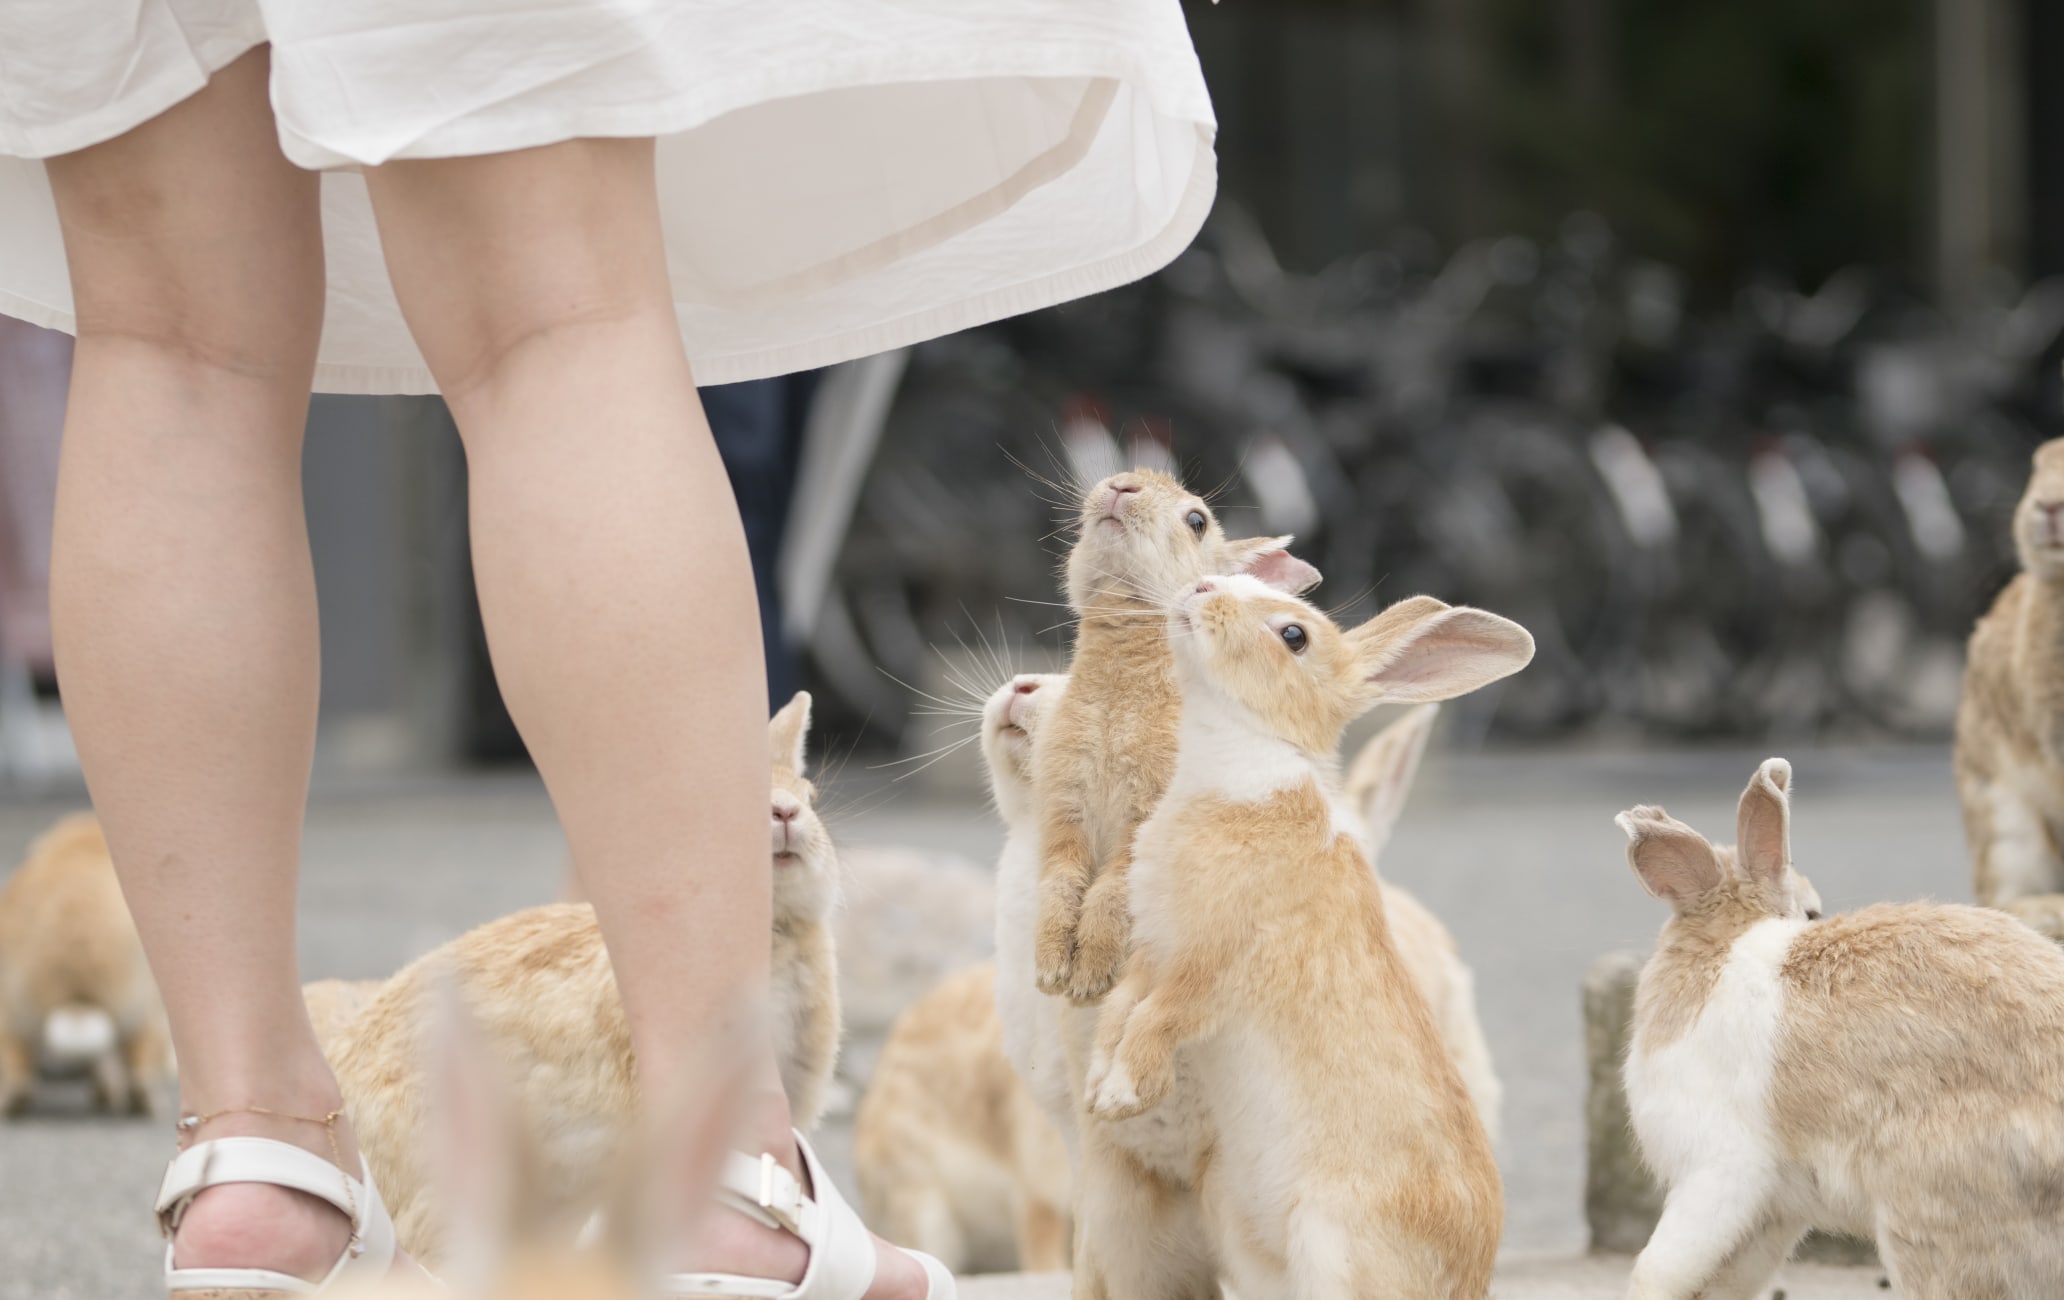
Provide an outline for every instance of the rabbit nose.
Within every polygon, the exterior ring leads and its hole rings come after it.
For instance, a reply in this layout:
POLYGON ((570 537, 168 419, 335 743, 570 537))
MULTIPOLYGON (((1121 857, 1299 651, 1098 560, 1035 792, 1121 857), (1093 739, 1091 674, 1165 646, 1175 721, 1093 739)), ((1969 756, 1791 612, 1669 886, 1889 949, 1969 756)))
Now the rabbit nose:
POLYGON ((1040 688, 1037 681, 1018 681, 1014 688, 1015 694, 1022 696, 1034 693, 1040 688))
POLYGON ((2047 501, 2040 501, 2035 504, 2053 524, 2057 522, 2060 512, 2064 512, 2064 501, 2051 502, 2047 501))
POLYGON ((785 804, 774 804, 771 810, 774 819, 783 823, 788 823, 793 821, 798 817, 800 810, 797 806, 785 804))
POLYGON ((1112 493, 1106 512, 1109 517, 1117 518, 1126 507, 1128 498, 1139 493, 1141 489, 1137 483, 1120 480, 1112 484, 1112 493))
POLYGON ((1217 590, 1217 585, 1214 579, 1208 577, 1199 580, 1194 589, 1197 594, 1207 594, 1217 590))

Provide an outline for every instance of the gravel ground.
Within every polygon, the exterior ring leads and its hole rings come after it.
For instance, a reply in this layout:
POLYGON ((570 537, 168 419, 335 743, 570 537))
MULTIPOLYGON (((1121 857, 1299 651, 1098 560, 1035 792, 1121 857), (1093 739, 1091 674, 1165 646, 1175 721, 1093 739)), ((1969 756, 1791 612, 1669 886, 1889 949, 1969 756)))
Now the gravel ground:
MULTIPOLYGON (((1664 915, 1630 877, 1610 814, 1635 802, 1658 802, 1718 838, 1731 838, 1733 799, 1761 754, 1547 752, 1432 760, 1381 865, 1447 920, 1476 973, 1482 1016, 1506 1089, 1504 1164, 1509 1196, 1508 1251, 1570 1253, 1582 1248, 1582 1058, 1578 982, 1593 957, 1612 948, 1645 949, 1664 915)), ((409 785, 320 785, 308 822, 301 915, 305 977, 378 977, 462 929, 556 894, 565 850, 541 789, 529 778, 431 779, 409 785)), ((163 1123, 81 1117, 77 1092, 55 1087, 28 1119, 0 1125, 0 1300, 142 1300, 152 1296, 157 1244, 146 1207, 171 1141, 163 1123)), ((1968 896, 1968 884, 1945 750, 1792 754, 1799 784, 1795 853, 1833 911, 1884 898, 1968 896)), ((856 805, 832 824, 845 846, 894 846, 988 863, 1001 836, 963 777, 917 792, 884 790, 861 774, 838 784, 856 805)), ((869 880, 856 877, 852 890, 880 921, 883 944, 912 949, 931 913, 869 893, 869 880)), ((7 862, 65 802, 0 804, 0 862, 7 862)), ((1532 1266, 1515 1261, 1511 1297, 1609 1295, 1617 1283, 1579 1271, 1567 1289, 1520 1289, 1532 1266)), ((956 963, 984 943, 978 922, 963 921, 965 932, 930 939, 956 963)), ((842 1119, 831 1122, 821 1144, 843 1182, 850 1147, 842 1119)), ((1852 1294, 1799 1288, 1797 1296, 1852 1294)))

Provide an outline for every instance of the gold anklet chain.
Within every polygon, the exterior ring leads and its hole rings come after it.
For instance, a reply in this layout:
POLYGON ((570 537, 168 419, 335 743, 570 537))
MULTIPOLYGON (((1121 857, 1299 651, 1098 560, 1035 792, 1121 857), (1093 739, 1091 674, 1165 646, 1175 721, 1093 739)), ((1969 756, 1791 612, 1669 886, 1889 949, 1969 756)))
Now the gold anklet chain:
POLYGON ((320 1117, 298 1115, 258 1106, 246 1106, 221 1109, 203 1114, 183 1114, 175 1125, 179 1139, 190 1137, 206 1124, 223 1117, 241 1114, 256 1115, 318 1125, 324 1128, 332 1154, 333 1162, 344 1177, 344 1186, 351 1224, 351 1236, 348 1248, 352 1257, 357 1258, 364 1250, 358 1205, 350 1174, 344 1168, 336 1128, 345 1112, 340 1108, 320 1117))

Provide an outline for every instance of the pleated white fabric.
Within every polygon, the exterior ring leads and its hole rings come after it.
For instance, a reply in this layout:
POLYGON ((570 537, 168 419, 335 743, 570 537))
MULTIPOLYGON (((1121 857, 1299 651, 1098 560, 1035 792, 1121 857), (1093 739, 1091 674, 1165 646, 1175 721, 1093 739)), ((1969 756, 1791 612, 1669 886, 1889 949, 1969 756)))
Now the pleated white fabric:
POLYGON ((322 391, 410 393, 435 391, 393 300, 360 168, 392 160, 499 152, 590 136, 655 136, 669 263, 683 334, 700 383, 731 382, 846 360, 1109 288, 1158 269, 1193 238, 1215 194, 1214 119, 1178 0, 0 0, 0 242, 0 313, 70 330, 71 302, 58 227, 39 159, 109 139, 173 105, 256 44, 272 43, 272 99, 283 149, 296 164, 323 170, 329 297, 317 382, 322 391))

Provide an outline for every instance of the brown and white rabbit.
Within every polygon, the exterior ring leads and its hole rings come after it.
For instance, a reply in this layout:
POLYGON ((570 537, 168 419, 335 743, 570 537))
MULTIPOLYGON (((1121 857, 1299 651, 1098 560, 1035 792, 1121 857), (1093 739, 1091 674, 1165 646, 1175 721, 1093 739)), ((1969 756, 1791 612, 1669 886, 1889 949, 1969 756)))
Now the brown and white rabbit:
POLYGON ((1440 709, 1437 703, 1414 704, 1363 745, 1344 777, 1347 805, 1362 816, 1364 850, 1376 865, 1391 942, 1427 1002, 1441 1035, 1494 1146, 1499 1141, 1502 1090, 1478 1016, 1472 971, 1461 959, 1454 938, 1434 914, 1412 894, 1382 876, 1382 854, 1410 792, 1440 709))
POLYGON ((884 1237, 940 1258, 953 1272, 1060 1271, 1069 1266, 1071 1159, 1056 1126, 1029 1092, 1004 1054, 1003 1027, 997 1011, 996 964, 981 964, 950 975, 898 1018, 883 1048, 855 1119, 854 1168, 867 1222, 884 1237))
POLYGON ((1160 611, 1167 597, 1208 573, 1250 572, 1287 590, 1304 591, 1319 581, 1318 570, 1284 551, 1290 537, 1227 540, 1208 503, 1166 473, 1137 468, 1105 479, 1086 493, 1066 565, 1067 598, 1078 619, 1068 692, 1050 718, 1049 739, 1038 751, 1036 781, 1042 802, 1040 901, 1035 957, 1040 989, 1086 1003, 1101 997, 1118 978, 1127 949, 1128 914, 1125 880, 1134 833, 1156 803, 1173 769, 1178 703, 1160 611))
POLYGON ((1735 849, 1717 848, 1657 807, 1635 807, 1616 818, 1630 840, 1628 858, 1645 887, 1674 908, 1639 982, 1625 1079, 1635 1133, 1668 1194, 1660 1222, 1636 1263, 1630 1295, 1638 1300, 1755 1297, 1808 1227, 1874 1237, 1899 1293, 1914 1300, 2064 1296, 2064 952, 1998 911, 1946 904, 1883 904, 1819 921, 1812 892, 1791 869, 1789 764, 1773 757, 1760 767, 1740 799, 1735 849))
MULTIPOLYGON (((438 980, 452 978, 487 1042, 518 1084, 520 1110, 541 1136, 548 1184, 572 1206, 594 1207, 602 1193, 606 1162, 634 1115, 638 1097, 629 1034, 611 967, 591 906, 564 903, 537 907, 494 921, 439 947, 389 980, 355 1018, 332 1057, 363 1150, 395 1220, 403 1247, 435 1270, 444 1250, 428 1186, 421 1063, 414 1048, 438 980)), ((771 720, 772 782, 770 824, 773 891, 771 1031, 795 1123, 808 1131, 820 1116, 837 1054, 840 1020, 831 915, 837 895, 836 852, 813 807, 814 789, 803 773, 810 698, 800 693, 771 720)))
POLYGON ((1176 597, 1166 619, 1182 701, 1177 766, 1162 801, 1138 833, 1131 873, 1134 951, 1124 980, 1105 1002, 1085 1096, 1096 1119, 1148 1121, 1178 1087, 1190 1094, 1175 1120, 1204 1126, 1192 1179, 1205 1248, 1184 1261, 1164 1258, 1167 1238, 1149 1242, 1172 1190, 1104 1140, 1102 1124, 1086 1125, 1079 1218, 1078 1297, 1193 1294, 1220 1272, 1241 1295, 1484 1297, 1502 1226, 1502 1189, 1488 1138, 1423 998, 1398 956, 1356 815, 1343 800, 1334 756, 1347 723, 1379 702, 1449 699, 1520 670, 1534 653, 1525 629, 1494 615, 1416 596, 1345 632, 1310 605, 1247 576, 1209 576, 1176 597))
MULTIPOLYGON (((984 705, 982 750, 993 800, 1008 833, 997 866, 996 998, 1007 1056, 1073 1151, 1075 1146, 1077 1090, 1069 1081, 1061 1034, 1061 1004, 1036 990, 1031 943, 1037 914, 1038 801, 1033 785, 1033 752, 1042 720, 1068 685, 1066 674, 1022 674, 995 690, 984 705)), ((1494 1145, 1498 1137, 1502 1092, 1476 1010, 1473 977, 1442 922, 1410 893, 1378 874, 1394 945, 1428 1003, 1494 1145)), ((1373 860, 1387 842, 1407 799, 1440 707, 1428 702, 1406 710, 1362 746, 1346 775, 1347 801, 1362 814, 1365 846, 1373 860)))
POLYGON ((2014 538, 2023 569, 2006 587, 1973 631, 1955 733, 1954 768, 1972 860, 1976 898, 1984 905, 2009 908, 2055 939, 2064 940, 2064 439, 2052 439, 2035 450, 2031 479, 2013 517, 2014 538))
POLYGON ((0 889, 0 1114, 13 1114, 27 1105, 38 1068, 89 1067, 100 1104, 111 1111, 156 1112, 173 1080, 173 1056, 163 1007, 120 888, 104 835, 92 814, 74 814, 57 822, 32 843, 22 864, 0 889))

